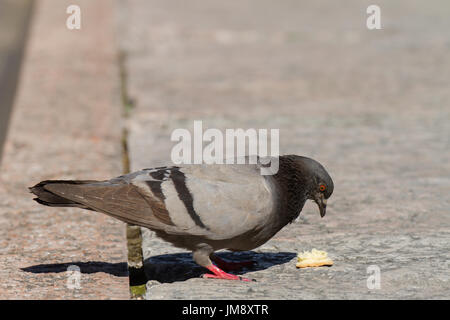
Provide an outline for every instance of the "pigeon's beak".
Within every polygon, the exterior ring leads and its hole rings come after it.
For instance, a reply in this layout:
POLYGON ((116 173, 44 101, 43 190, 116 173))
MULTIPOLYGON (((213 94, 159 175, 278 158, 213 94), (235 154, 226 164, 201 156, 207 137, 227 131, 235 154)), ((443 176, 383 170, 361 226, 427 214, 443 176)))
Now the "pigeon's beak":
POLYGON ((327 199, 325 199, 323 193, 317 193, 314 200, 316 202, 319 208, 321 217, 323 218, 324 217, 326 213, 327 199))

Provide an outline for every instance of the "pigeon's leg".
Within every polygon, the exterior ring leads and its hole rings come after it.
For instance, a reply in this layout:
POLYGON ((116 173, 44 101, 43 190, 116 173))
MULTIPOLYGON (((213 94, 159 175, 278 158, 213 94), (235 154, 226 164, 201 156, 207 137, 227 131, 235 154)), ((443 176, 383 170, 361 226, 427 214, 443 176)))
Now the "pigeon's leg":
POLYGON ((229 280, 237 280, 249 282, 254 281, 254 280, 242 277, 227 273, 216 266, 212 264, 211 259, 210 261, 210 256, 213 252, 213 250, 210 246, 206 245, 201 247, 197 249, 193 252, 193 258, 196 263, 210 270, 214 274, 204 274, 202 278, 226 279, 229 280))
POLYGON ((234 262, 226 261, 221 258, 213 253, 212 253, 210 257, 211 259, 218 267, 228 271, 239 270, 243 268, 250 267, 252 267, 255 263, 254 261, 250 261, 234 262))

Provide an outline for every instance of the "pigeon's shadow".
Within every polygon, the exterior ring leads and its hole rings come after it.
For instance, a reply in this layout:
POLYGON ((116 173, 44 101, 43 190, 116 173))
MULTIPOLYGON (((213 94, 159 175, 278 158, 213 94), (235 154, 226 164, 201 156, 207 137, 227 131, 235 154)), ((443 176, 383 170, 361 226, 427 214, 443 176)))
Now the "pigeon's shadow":
MULTIPOLYGON (((167 254, 150 257, 144 261, 145 271, 148 280, 155 280, 161 283, 169 283, 187 280, 191 278, 197 278, 210 271, 198 265, 194 262, 190 253, 176 253, 174 254, 167 254)), ((215 254, 227 261, 253 261, 256 263, 251 267, 236 271, 230 271, 230 273, 240 275, 253 271, 263 270, 273 266, 287 263, 297 256, 291 252, 262 253, 251 251, 243 252, 220 252, 215 254)))
MULTIPOLYGON (((153 256, 144 262, 146 277, 150 280, 155 280, 161 283, 169 283, 187 280, 191 278, 197 278, 209 271, 194 262, 190 253, 176 253, 153 256)), ((115 263, 93 261, 88 262, 75 262, 52 264, 42 264, 21 268, 22 271, 38 274, 43 273, 59 273, 69 271, 71 266, 77 266, 82 274, 89 274, 101 272, 113 275, 119 277, 128 277, 127 262, 115 263)), ((244 252, 220 252, 216 255, 228 261, 246 261, 251 260, 256 263, 250 268, 245 268, 239 271, 231 271, 231 273, 241 275, 251 271, 263 270, 276 265, 287 263, 297 256, 295 253, 288 252, 268 253, 260 253, 252 251, 244 252)))
POLYGON ((76 262, 53 264, 43 264, 31 266, 29 267, 21 268, 22 271, 33 273, 59 273, 68 271, 70 266, 77 266, 80 270, 81 273, 88 274, 101 272, 110 274, 119 277, 128 277, 127 262, 115 263, 92 261, 89 262, 76 262))

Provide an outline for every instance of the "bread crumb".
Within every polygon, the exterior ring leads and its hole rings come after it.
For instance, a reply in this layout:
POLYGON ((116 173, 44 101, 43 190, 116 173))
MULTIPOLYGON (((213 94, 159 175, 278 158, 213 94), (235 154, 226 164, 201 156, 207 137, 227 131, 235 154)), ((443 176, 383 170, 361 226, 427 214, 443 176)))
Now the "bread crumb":
POLYGON ((299 253, 297 257, 298 261, 296 265, 297 268, 316 267, 325 266, 329 266, 333 265, 333 261, 329 258, 327 252, 314 249, 313 249, 309 252, 310 251, 305 251, 301 253, 299 253))

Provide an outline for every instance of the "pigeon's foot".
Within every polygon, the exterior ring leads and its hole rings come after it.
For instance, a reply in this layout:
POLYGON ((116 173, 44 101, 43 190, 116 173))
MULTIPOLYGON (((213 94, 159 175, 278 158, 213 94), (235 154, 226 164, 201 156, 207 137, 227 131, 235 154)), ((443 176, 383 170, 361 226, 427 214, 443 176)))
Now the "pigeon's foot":
POLYGON ((250 261, 234 262, 226 261, 215 255, 214 255, 210 258, 216 263, 219 268, 229 271, 233 271, 242 269, 243 268, 248 268, 252 267, 255 263, 255 261, 250 261))
POLYGON ((211 264, 211 265, 206 268, 215 274, 205 274, 204 273, 203 278, 224 279, 229 280, 235 280, 249 282, 256 281, 253 279, 245 278, 243 277, 227 273, 222 270, 214 265, 211 264))

